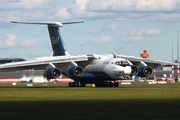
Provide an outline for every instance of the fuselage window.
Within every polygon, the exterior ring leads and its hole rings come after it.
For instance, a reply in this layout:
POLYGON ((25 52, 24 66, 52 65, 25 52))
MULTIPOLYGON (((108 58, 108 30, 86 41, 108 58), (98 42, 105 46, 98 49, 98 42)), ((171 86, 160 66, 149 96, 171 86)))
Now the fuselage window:
POLYGON ((120 61, 116 61, 115 64, 118 65, 127 65, 129 63, 125 60, 118 60, 120 61))

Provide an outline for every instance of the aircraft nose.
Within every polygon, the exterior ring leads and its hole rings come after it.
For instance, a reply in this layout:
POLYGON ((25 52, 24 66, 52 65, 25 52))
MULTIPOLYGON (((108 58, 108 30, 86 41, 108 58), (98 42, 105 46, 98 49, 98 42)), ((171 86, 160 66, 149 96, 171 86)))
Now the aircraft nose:
POLYGON ((124 73, 127 74, 131 74, 131 67, 129 66, 125 66, 124 69, 124 73))

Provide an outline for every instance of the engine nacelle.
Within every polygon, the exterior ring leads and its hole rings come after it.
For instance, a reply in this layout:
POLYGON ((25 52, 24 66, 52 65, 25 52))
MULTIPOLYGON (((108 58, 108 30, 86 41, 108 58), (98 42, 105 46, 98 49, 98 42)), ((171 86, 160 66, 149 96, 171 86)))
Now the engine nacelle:
POLYGON ((151 75, 152 73, 152 68, 151 68, 147 66, 141 66, 140 68, 139 66, 139 71, 137 75, 137 76, 142 77, 147 77, 151 75))
POLYGON ((137 75, 139 71, 137 67, 133 65, 131 67, 131 76, 133 76, 137 75))
POLYGON ((80 66, 73 66, 69 68, 68 71, 69 76, 74 77, 79 77, 83 75, 84 71, 80 66))
POLYGON ((49 68, 44 72, 44 76, 48 79, 56 79, 61 75, 61 71, 57 68, 49 68))

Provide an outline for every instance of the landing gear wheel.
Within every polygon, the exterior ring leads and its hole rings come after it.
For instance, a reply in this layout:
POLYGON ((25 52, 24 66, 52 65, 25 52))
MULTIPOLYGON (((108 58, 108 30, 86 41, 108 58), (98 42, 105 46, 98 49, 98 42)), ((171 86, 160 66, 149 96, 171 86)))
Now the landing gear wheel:
POLYGON ((75 87, 75 82, 69 82, 69 87, 75 87))
POLYGON ((69 82, 69 87, 85 87, 85 83, 81 83, 78 81, 74 81, 76 82, 69 82))
POLYGON ((73 82, 75 83, 75 87, 80 87, 80 82, 78 81, 73 82))
POLYGON ((108 82, 108 87, 113 87, 114 85, 114 83, 110 82, 108 82))
POLYGON ((117 82, 115 82, 114 85, 114 87, 119 87, 119 83, 117 82))
POLYGON ((80 87, 85 87, 87 85, 84 83, 80 83, 80 87))
POLYGON ((106 85, 106 83, 104 82, 99 82, 95 83, 95 86, 98 87, 105 87, 106 85))

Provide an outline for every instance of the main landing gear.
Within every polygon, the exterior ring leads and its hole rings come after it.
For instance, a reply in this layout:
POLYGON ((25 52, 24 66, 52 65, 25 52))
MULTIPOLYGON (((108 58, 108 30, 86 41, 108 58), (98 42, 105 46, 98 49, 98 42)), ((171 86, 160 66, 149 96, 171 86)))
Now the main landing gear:
MULTIPOLYGON (((97 82, 95 83, 95 87, 119 87, 119 83, 117 82, 111 81, 109 82, 97 82)), ((78 81, 71 81, 73 82, 69 82, 69 87, 85 87, 86 84, 78 81)))
POLYGON ((98 87, 119 87, 119 83, 117 82, 112 81, 108 82, 99 82, 95 83, 95 86, 98 87))
POLYGON ((85 84, 78 82, 80 81, 75 81, 73 82, 69 82, 69 87, 85 87, 85 84))

